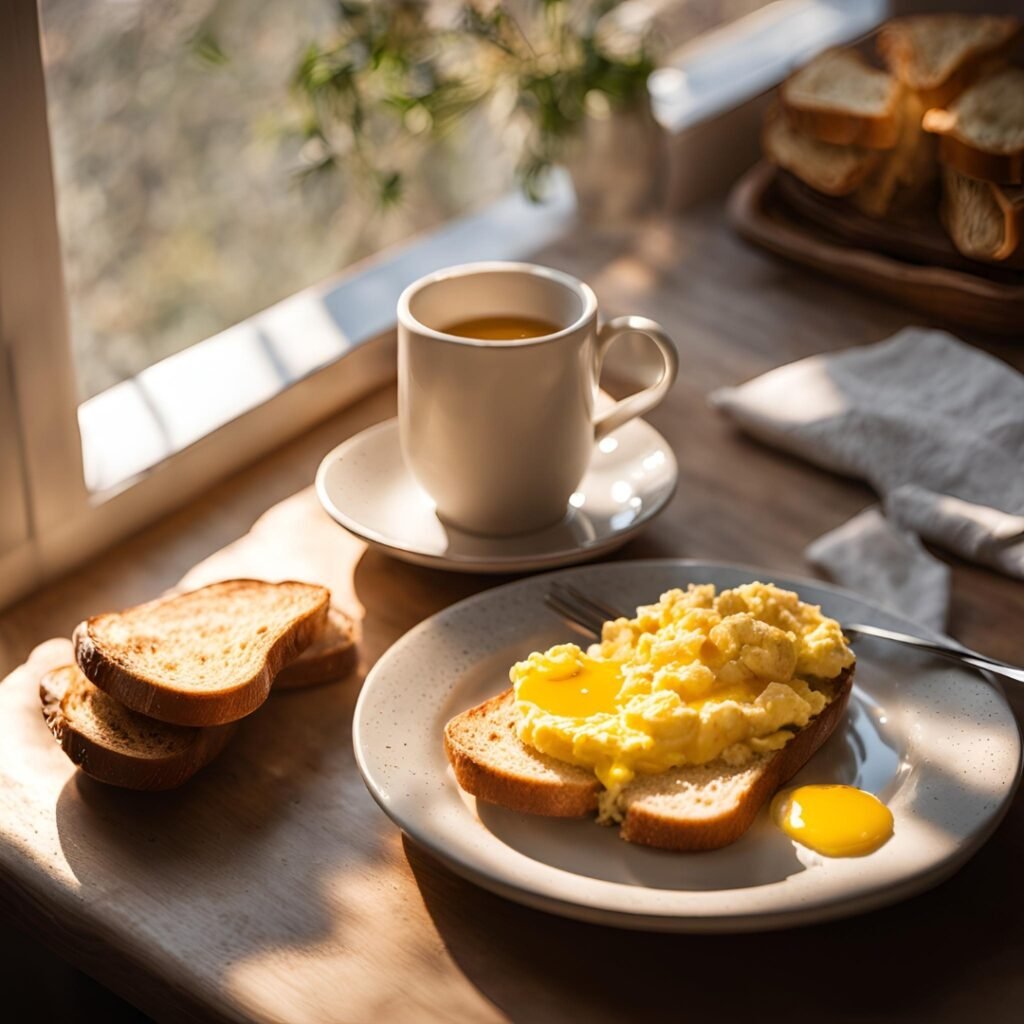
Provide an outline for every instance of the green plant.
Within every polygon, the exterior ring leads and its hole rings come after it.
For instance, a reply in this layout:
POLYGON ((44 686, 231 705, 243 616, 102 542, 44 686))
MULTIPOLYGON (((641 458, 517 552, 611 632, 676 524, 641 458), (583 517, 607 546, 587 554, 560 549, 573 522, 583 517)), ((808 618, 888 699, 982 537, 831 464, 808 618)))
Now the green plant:
POLYGON ((547 170, 562 157, 566 144, 597 101, 604 110, 625 108, 640 101, 654 65, 646 35, 628 30, 619 14, 631 5, 620 0, 530 0, 444 4, 413 0, 341 0, 332 37, 305 50, 293 80, 304 107, 305 175, 318 175, 344 166, 371 183, 378 200, 385 207, 401 200, 405 172, 418 147, 447 134, 468 112, 489 103, 525 123, 517 174, 527 194, 538 199, 547 170))

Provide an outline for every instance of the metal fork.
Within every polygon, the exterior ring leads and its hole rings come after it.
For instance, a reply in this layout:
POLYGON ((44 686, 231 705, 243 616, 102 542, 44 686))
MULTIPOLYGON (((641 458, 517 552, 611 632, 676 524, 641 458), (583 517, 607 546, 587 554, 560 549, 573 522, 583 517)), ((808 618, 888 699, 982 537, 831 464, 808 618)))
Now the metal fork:
MULTIPOLYGON (((843 633, 852 638, 869 637, 897 642, 980 670, 989 672, 1019 683, 1024 683, 1024 669, 984 655, 965 647, 938 643, 908 634, 870 625, 856 623, 842 625, 843 633)), ((603 622, 629 616, 614 607, 594 599, 569 584, 553 583, 545 597, 545 604, 586 635, 600 639, 603 622)))

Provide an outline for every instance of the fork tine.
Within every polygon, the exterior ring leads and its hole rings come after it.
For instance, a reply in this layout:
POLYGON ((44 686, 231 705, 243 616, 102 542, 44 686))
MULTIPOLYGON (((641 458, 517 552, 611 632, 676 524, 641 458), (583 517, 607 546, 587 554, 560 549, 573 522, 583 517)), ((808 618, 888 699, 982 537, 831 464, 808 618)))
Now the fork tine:
POLYGON ((585 606, 560 593, 549 591, 545 598, 546 605, 556 611, 571 624, 580 627, 589 634, 600 639, 604 618, 585 606))
POLYGON ((550 591, 544 596, 545 604, 559 615, 588 635, 596 638, 600 638, 602 622, 589 612, 564 599, 559 595, 550 591))
POLYGON ((556 589, 552 587, 548 592, 548 605, 557 606, 560 612, 572 620, 585 626, 591 632, 599 634, 603 620, 591 609, 576 600, 562 589, 556 589))
POLYGON ((598 638, 601 638, 603 624, 610 619, 620 618, 622 613, 611 607, 592 599, 574 587, 560 583, 556 583, 551 586, 545 599, 547 605, 572 623, 580 626, 590 634, 598 638))
POLYGON ((602 622, 626 617, 623 612, 611 606, 598 601, 590 597, 571 585, 555 583, 553 589, 557 587, 572 599, 582 605, 590 609, 602 618, 602 622))

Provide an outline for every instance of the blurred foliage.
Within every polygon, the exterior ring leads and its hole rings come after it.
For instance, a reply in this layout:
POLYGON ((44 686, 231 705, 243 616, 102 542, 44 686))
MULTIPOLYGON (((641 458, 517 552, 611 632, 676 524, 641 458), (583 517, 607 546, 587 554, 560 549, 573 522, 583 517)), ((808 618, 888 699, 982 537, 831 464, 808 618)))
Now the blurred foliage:
MULTIPOLYGON (((390 207, 402 197, 405 167, 393 161, 400 142, 416 140, 425 145, 450 132, 470 111, 492 101, 522 122, 518 168, 519 180, 530 197, 539 198, 545 173, 559 158, 566 142, 586 116, 588 95, 597 92, 616 110, 645 99, 647 79, 654 67, 645 22, 631 30, 627 19, 617 18, 622 10, 639 7, 638 0, 536 0, 434 4, 421 0, 342 1, 336 7, 336 23, 324 41, 310 45, 296 69, 293 85, 306 104, 308 138, 316 142, 308 173, 334 169, 356 174, 377 185, 380 205, 390 207)), ((406 146, 404 156, 410 164, 415 158, 406 146)))
POLYGON ((73 348, 82 398, 90 396, 140 372, 150 364, 214 334, 380 250, 489 201, 512 186, 512 159, 483 116, 470 119, 418 160, 417 175, 399 178, 361 179, 337 173, 324 146, 319 151, 304 98, 289 87, 312 39, 324 38, 336 24, 334 0, 177 0, 171 5, 142 0, 42 0, 42 21, 48 107, 73 348), (394 206, 387 217, 378 216, 378 195, 394 206), (325 174, 308 176, 317 159, 325 160, 325 174))
MULTIPOLYGON (((611 28, 629 4, 618 5, 598 32, 596 4, 441 0, 425 3, 336 4, 336 0, 175 0, 41 0, 42 41, 59 219, 74 356, 83 398, 136 375, 153 362, 217 333, 353 262, 490 200, 510 187, 518 159, 521 180, 536 191, 560 138, 578 116, 586 83, 598 82, 608 95, 625 101, 644 68, 624 73, 611 28)), ((762 0, 649 0, 662 11, 655 33, 667 49, 766 2, 762 0)))
POLYGON ((223 65, 228 62, 228 58, 209 24, 203 23, 188 42, 192 51, 201 62, 214 67, 223 65))
POLYGON ((355 173, 356 179, 371 182, 380 207, 393 208, 403 196, 403 177, 400 169, 387 162, 395 157, 397 137, 407 132, 412 135, 428 133, 435 139, 445 134, 481 97, 467 80, 454 75, 437 56, 446 42, 426 31, 424 20, 428 4, 398 0, 374 3, 343 2, 337 5, 339 24, 330 45, 309 44, 293 75, 293 87, 307 109, 302 129, 312 157, 299 173, 314 175, 333 168, 355 173))

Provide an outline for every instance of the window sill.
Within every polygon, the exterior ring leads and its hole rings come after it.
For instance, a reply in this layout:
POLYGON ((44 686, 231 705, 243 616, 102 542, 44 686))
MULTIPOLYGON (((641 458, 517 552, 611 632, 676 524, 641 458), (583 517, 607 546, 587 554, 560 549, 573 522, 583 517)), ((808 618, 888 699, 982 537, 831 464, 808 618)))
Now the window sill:
MULTIPOLYGON (((406 245, 383 252, 326 283, 309 288, 207 340, 160 361, 136 376, 82 403, 78 410, 86 486, 98 502, 128 485, 144 473, 307 378, 346 357, 393 326, 396 302, 404 287, 422 275, 451 264, 483 259, 522 259, 561 235, 573 219, 576 204, 567 175, 557 176, 550 198, 543 205, 532 204, 516 193, 504 197, 477 214, 462 218, 406 245)), ((349 402, 385 382, 368 373, 362 382, 350 379, 349 402)), ((293 435, 312 423, 300 421, 294 423, 293 435)), ((277 434, 274 444, 286 438, 277 434)))

